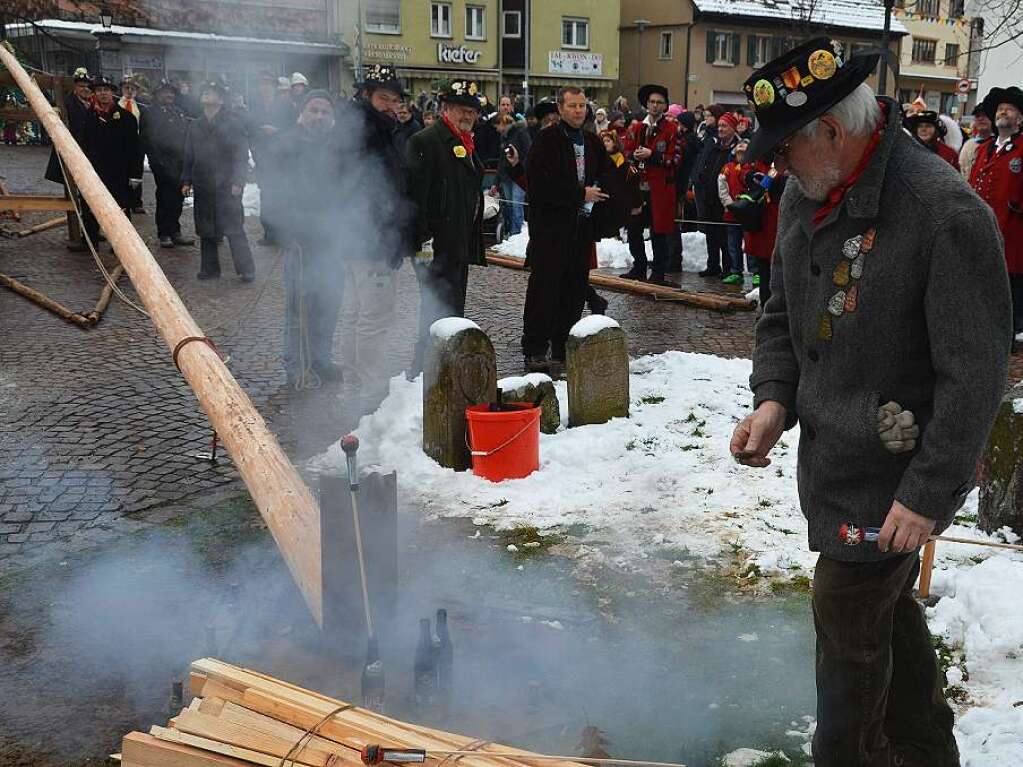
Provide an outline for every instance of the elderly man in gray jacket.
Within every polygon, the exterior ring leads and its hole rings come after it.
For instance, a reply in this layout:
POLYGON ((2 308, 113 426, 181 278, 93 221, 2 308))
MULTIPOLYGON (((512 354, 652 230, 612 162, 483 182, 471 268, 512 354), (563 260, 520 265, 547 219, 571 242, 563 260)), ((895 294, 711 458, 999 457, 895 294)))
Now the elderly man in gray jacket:
POLYGON ((772 271, 772 294, 758 325, 751 380, 755 410, 736 427, 730 448, 738 463, 763 468, 783 431, 799 422, 798 487, 811 549, 820 552, 814 579, 813 607, 817 639, 818 723, 812 746, 816 767, 959 766, 953 723, 922 610, 911 594, 919 569, 918 549, 931 534, 947 527, 974 483, 974 473, 1006 383, 1010 304, 1002 244, 992 213, 949 165, 913 141, 902 129, 898 104, 875 96, 863 81, 876 67, 877 56, 844 58, 839 45, 818 37, 756 71, 745 86, 761 126, 750 147, 751 160, 772 149, 793 177, 781 201, 779 230, 772 271), (869 526, 881 528, 876 544, 855 533, 869 526))

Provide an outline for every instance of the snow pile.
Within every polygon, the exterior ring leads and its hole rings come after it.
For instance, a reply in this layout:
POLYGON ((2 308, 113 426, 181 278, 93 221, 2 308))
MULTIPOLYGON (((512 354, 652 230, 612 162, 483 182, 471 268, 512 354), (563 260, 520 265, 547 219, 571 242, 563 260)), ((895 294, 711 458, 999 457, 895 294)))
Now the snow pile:
POLYGON ((430 326, 430 333, 431 337, 443 339, 448 339, 462 331, 470 329, 479 329, 479 326, 474 322, 468 319, 460 317, 448 317, 437 320, 430 326))
POLYGON ((551 377, 547 374, 543 373, 530 373, 522 376, 516 376, 503 378, 498 381, 497 386, 504 391, 513 391, 530 386, 539 387, 543 384, 549 382, 553 382, 551 377))
POLYGON ((781 752, 769 752, 746 748, 740 748, 728 754, 723 758, 722 767, 755 767, 767 759, 774 757, 786 762, 791 761, 781 752))
POLYGON ((245 216, 259 217, 261 210, 261 197, 258 185, 251 183, 247 183, 244 188, 242 198, 242 202, 245 216))
MULTIPOLYGON (((597 260, 599 268, 630 269, 633 263, 628 243, 616 238, 608 238, 597 242, 597 260)), ((682 234, 683 246, 683 271, 696 272, 706 269, 707 255, 706 236, 697 232, 682 234)), ((498 254, 525 259, 528 242, 528 224, 521 232, 494 246, 493 250, 498 254)), ((645 244, 648 262, 653 262, 652 243, 647 240, 645 244)))
POLYGON ((611 328, 620 328, 619 323, 612 318, 605 315, 588 315, 577 322, 570 330, 570 335, 575 338, 584 338, 595 335, 603 330, 611 328))

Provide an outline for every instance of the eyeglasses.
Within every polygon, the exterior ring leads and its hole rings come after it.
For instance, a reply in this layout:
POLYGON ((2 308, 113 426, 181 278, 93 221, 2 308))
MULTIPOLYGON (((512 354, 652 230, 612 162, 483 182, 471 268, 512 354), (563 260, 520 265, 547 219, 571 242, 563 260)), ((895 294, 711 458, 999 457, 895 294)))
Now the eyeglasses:
POLYGON ((783 159, 785 159, 791 150, 792 146, 792 139, 790 138, 775 146, 774 151, 774 155, 783 159))

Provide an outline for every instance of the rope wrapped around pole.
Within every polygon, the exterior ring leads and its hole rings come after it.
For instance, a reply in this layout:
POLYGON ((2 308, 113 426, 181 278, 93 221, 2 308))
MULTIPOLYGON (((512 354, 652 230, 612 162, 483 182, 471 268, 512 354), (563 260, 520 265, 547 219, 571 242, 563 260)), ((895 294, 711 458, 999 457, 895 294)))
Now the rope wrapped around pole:
MULTIPOLYGON (((316 501, 263 419, 217 353, 205 343, 185 345, 177 360, 180 370, 226 447, 277 544, 315 620, 322 625, 321 547, 319 537, 319 509, 316 501)), ((116 255, 126 271, 168 349, 174 349, 185 337, 205 337, 145 244, 104 185, 53 107, 13 54, 9 43, 0 43, 0 61, 8 69, 50 137, 65 166, 102 227, 116 255)))

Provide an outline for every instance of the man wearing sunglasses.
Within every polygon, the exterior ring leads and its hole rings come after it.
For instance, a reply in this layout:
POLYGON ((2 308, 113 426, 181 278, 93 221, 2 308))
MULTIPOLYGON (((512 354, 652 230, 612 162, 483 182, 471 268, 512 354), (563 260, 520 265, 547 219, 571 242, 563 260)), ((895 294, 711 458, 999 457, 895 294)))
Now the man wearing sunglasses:
POLYGON ((798 486, 811 549, 819 552, 813 592, 818 702, 813 754, 816 767, 958 767, 959 759, 943 685, 922 610, 911 594, 919 569, 918 550, 928 536, 947 527, 974 484, 975 470, 1006 383, 1010 308, 1007 274, 994 216, 950 165, 903 131, 899 106, 890 99, 876 97, 864 80, 877 68, 879 54, 846 57, 840 44, 817 37, 757 70, 743 86, 760 124, 746 154, 750 162, 774 148, 776 161, 787 165, 791 180, 782 196, 769 299, 757 328, 751 380, 755 411, 736 427, 729 449, 740 464, 763 468, 783 431, 799 423, 798 486), (877 543, 839 536, 848 525, 882 528, 877 543))

